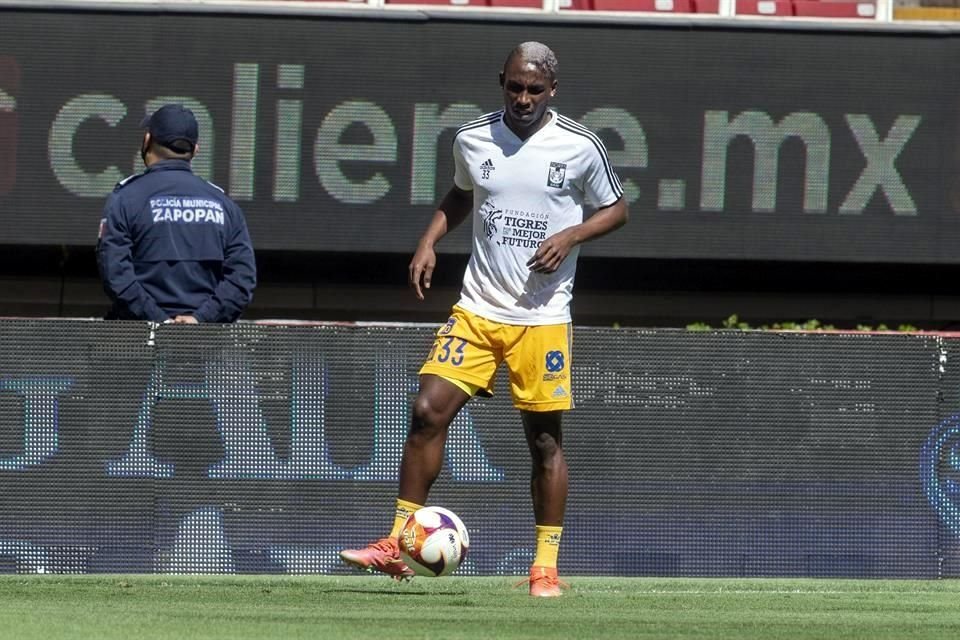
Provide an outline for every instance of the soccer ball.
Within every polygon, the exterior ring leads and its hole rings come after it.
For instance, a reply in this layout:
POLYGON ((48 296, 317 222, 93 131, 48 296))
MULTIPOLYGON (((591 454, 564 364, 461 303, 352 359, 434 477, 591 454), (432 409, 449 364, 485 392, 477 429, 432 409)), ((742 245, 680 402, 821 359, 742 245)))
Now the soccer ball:
POLYGON ((410 515, 401 530, 398 539, 401 559, 418 576, 437 577, 451 574, 457 569, 467 552, 469 545, 469 536, 467 530, 457 515, 450 511, 441 507, 423 507, 410 515))

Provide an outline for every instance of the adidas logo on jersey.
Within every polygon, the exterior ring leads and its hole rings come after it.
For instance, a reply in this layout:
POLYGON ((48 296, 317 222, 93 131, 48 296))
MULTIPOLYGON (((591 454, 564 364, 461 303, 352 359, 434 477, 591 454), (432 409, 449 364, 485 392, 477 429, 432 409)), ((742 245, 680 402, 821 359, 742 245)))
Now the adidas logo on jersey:
POLYGON ((481 179, 489 179, 490 175, 490 171, 494 170, 495 166, 493 165, 492 160, 488 158, 487 160, 480 165, 481 173, 481 179))
POLYGON ((555 398, 563 397, 567 396, 567 392, 562 386, 558 386, 551 395, 555 398))

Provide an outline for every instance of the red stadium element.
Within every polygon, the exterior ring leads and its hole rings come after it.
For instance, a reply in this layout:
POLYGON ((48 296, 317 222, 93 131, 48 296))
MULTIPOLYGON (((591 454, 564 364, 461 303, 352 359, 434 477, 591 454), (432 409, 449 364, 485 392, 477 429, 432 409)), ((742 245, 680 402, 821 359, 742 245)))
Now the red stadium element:
MULTIPOLYGON (((489 0, 489 6, 500 8, 504 7, 509 8, 519 8, 542 9, 544 5, 543 0, 489 0)), ((591 0, 558 0, 558 7, 562 10, 575 10, 588 11, 594 9, 591 5, 591 0)))
POLYGON ((719 14, 719 0, 694 0, 694 9, 696 13, 705 14, 719 14))
POLYGON ((386 4, 421 5, 434 5, 484 7, 489 5, 487 0, 386 0, 386 4))
POLYGON ((594 9, 600 11, 628 11, 674 13, 694 13, 693 0, 594 0, 594 9))
POLYGON ((489 0, 490 6, 495 7, 520 8, 541 9, 543 8, 543 4, 542 0, 489 0))
MULTIPOLYGON (((543 0, 489 0, 489 6, 496 7, 542 9, 544 5, 543 0)), ((592 9, 591 0, 558 0, 558 7, 562 10, 579 10, 588 11, 592 9)))
POLYGON ((790 16, 794 15, 792 0, 736 0, 736 15, 780 16, 790 16))
POLYGON ((799 17, 859 18, 864 19, 876 19, 876 5, 872 2, 854 2, 826 0, 794 0, 793 5, 795 15, 799 17))

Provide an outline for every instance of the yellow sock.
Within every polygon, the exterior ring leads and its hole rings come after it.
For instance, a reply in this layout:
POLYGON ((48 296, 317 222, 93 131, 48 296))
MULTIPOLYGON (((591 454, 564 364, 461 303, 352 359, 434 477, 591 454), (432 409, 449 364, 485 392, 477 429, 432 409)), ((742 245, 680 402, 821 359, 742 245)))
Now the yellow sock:
POLYGON ((396 502, 396 508, 394 521, 390 536, 394 538, 398 536, 403 525, 411 514, 424 506, 397 498, 396 502))
POLYGON ((537 525, 536 530, 537 546, 533 566, 541 566, 551 568, 556 568, 560 541, 563 527, 557 526, 549 526, 537 525))

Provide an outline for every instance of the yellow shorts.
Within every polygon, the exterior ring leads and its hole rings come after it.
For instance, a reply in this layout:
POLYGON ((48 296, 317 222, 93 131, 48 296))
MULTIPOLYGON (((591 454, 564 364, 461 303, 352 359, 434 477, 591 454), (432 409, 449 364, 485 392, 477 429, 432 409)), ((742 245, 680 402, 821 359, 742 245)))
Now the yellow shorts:
POLYGON ((570 324, 529 326, 504 324, 486 319, 455 306, 447 323, 441 329, 419 374, 432 374, 470 385, 464 389, 475 389, 483 395, 492 395, 495 372, 502 361, 507 363, 514 406, 519 409, 540 412, 571 409, 573 405, 571 390, 571 351, 572 333, 570 324))

